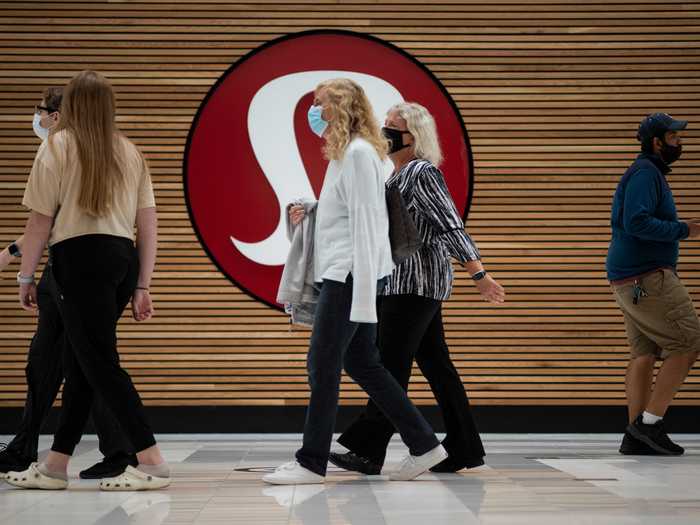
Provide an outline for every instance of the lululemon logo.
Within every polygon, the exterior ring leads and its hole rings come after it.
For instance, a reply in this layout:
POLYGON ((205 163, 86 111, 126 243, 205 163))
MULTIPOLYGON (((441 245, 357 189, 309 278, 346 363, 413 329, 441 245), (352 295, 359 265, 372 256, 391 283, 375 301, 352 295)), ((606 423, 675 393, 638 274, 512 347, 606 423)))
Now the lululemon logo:
MULTIPOLYGON (((305 115, 313 99, 313 90, 320 81, 341 77, 351 78, 363 87, 380 122, 393 104, 404 101, 415 101, 427 107, 435 116, 445 157, 441 168, 458 209, 466 216, 471 195, 472 161, 467 134, 456 106, 444 88, 427 69, 405 52, 376 38, 345 31, 312 31, 295 34, 272 41, 253 51, 235 63, 212 87, 199 109, 189 133, 184 162, 184 189, 191 221, 201 244, 217 267, 236 285, 255 298, 275 308, 281 307, 274 301, 289 245, 286 234, 284 211, 287 204, 300 197, 317 198, 320 192, 327 163, 321 156, 322 141, 310 131, 305 115)), ((387 177, 393 168, 388 160, 385 165, 387 177)))

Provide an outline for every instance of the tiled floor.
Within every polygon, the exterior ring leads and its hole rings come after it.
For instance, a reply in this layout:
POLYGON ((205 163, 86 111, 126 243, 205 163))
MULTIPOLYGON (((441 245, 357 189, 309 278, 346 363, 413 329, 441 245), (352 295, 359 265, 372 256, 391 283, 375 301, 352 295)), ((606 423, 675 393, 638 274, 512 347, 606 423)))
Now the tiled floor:
MULTIPOLYGON (((385 476, 366 477, 331 469, 325 486, 271 487, 260 482, 262 473, 291 458, 299 443, 299 435, 171 435, 159 437, 163 450, 174 469, 174 482, 168 491, 147 493, 100 493, 95 482, 72 479, 69 491, 56 492, 22 491, 0 482, 0 523, 17 525, 218 524, 267 524, 440 525, 444 524, 563 525, 700 524, 700 435, 675 436, 688 449, 684 458, 643 457, 622 457, 616 453, 619 436, 602 435, 486 435, 487 466, 454 475, 425 475, 413 482, 389 482, 385 476)), ((94 437, 85 437, 71 466, 71 476, 99 459, 94 437)), ((406 451, 401 442, 393 441, 386 467, 390 470, 406 451)), ((48 438, 42 438, 42 448, 49 444, 48 438)))

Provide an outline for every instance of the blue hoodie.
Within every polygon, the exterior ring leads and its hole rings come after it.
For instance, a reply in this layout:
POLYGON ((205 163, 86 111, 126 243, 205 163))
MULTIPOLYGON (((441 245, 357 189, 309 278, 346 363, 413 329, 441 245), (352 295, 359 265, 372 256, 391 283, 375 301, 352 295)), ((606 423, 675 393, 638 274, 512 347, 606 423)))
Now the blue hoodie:
POLYGON ((679 252, 679 241, 688 237, 689 229, 687 224, 679 221, 672 193, 665 176, 670 170, 667 164, 657 155, 642 153, 628 169, 618 184, 613 201, 611 217, 612 235, 606 262, 608 280, 620 280, 650 272, 659 268, 676 268, 679 252))

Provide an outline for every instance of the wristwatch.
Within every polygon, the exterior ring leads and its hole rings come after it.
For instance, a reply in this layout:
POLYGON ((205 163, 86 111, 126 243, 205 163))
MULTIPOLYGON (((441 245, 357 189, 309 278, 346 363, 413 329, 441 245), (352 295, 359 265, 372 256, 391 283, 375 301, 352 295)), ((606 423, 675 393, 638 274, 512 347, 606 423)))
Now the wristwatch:
POLYGON ((21 252, 19 248, 16 243, 12 242, 8 247, 8 250, 11 256, 16 257, 21 257, 21 252))
POLYGON ((484 270, 480 270, 482 271, 477 272, 470 277, 475 281, 479 281, 483 279, 487 274, 488 273, 484 270))
POLYGON ((21 284, 30 284, 35 282, 34 273, 30 276, 22 276, 21 271, 17 273, 17 282, 21 284))

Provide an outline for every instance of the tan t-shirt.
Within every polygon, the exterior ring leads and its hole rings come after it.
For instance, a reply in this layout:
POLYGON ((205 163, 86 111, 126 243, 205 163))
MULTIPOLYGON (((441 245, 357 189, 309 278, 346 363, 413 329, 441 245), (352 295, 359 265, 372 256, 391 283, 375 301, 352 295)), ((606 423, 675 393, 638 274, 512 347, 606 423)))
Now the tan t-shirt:
POLYGON ((117 154, 125 175, 124 189, 117 193, 116 200, 108 214, 103 217, 91 217, 78 206, 80 190, 80 164, 76 147, 72 135, 64 129, 43 142, 38 151, 28 180, 22 204, 32 210, 55 219, 49 240, 49 246, 67 239, 90 234, 104 234, 135 239, 134 229, 137 210, 156 206, 150 174, 146 163, 134 145, 128 139, 121 139, 117 154))

